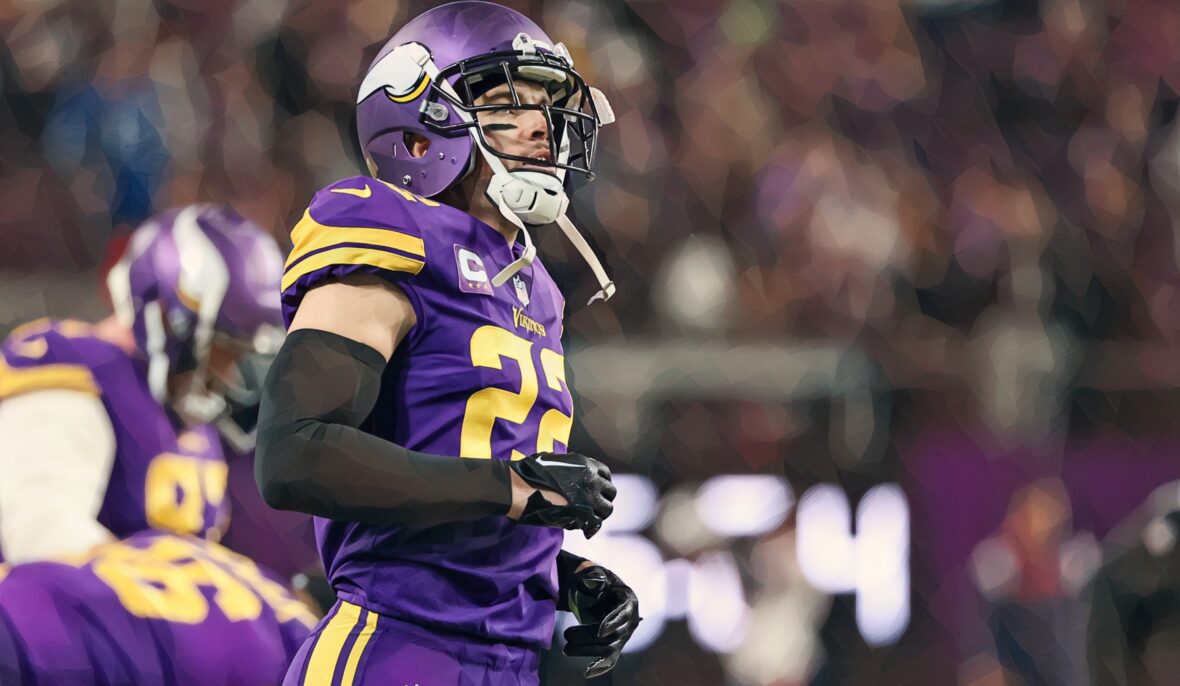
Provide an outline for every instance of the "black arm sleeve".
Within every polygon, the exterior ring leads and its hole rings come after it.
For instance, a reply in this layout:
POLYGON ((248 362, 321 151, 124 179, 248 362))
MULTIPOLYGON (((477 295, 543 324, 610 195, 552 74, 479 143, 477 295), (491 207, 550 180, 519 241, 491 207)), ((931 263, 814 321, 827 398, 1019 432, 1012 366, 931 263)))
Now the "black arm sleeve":
POLYGON ((506 513, 511 505, 511 483, 507 462, 439 456, 415 452, 360 430, 377 401, 385 360, 376 350, 350 339, 324 331, 301 329, 288 335, 263 384, 255 462, 255 478, 266 502, 276 509, 299 511, 331 519, 379 524, 432 524, 506 513))

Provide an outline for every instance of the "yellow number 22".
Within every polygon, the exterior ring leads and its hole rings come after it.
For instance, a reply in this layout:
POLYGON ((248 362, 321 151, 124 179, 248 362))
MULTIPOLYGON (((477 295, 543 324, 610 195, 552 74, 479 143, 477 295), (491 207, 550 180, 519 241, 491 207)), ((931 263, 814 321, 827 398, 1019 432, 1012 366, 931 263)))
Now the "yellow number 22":
MULTIPOLYGON (((472 366, 502 370, 504 358, 517 363, 521 378, 519 393, 499 388, 484 388, 472 394, 467 401, 461 433, 460 455, 464 457, 490 459, 492 455, 491 437, 496 420, 501 419, 521 425, 525 422, 537 399, 539 391, 539 381, 532 355, 533 343, 497 326, 487 325, 476 330, 470 339, 472 366)), ((542 416, 538 429, 536 452, 553 451, 555 443, 567 444, 572 426, 572 417, 556 409, 550 409, 542 416)), ((562 393, 565 380, 564 356, 550 349, 542 348, 540 354, 541 369, 544 374, 547 388, 562 393)), ((512 460, 521 459, 526 455, 514 449, 511 455, 512 460)))

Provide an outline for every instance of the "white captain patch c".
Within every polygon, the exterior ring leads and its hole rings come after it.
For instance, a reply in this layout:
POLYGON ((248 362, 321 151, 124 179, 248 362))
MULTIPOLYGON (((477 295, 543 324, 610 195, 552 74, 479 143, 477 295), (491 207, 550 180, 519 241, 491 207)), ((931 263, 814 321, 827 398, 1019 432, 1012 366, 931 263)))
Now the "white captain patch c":
POLYGON ((462 292, 492 295, 493 291, 486 268, 480 256, 467 248, 455 244, 454 248, 458 273, 459 287, 462 292))

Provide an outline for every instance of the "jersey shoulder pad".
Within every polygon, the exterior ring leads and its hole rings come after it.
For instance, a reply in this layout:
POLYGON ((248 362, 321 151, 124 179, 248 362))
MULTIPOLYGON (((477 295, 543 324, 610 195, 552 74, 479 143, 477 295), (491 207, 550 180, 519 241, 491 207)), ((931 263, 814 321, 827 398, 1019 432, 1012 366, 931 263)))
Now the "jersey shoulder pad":
POLYGON ((96 379, 95 369, 127 356, 117 346, 96 337, 90 324, 74 320, 55 320, 42 319, 17 327, 0 347, 0 398, 41 390, 64 389, 100 394, 100 387, 96 379))
POLYGON ((307 288, 326 278, 337 278, 357 272, 404 278, 418 274, 424 267, 428 258, 422 227, 430 219, 422 213, 440 204, 368 177, 353 177, 333 184, 318 192, 291 234, 293 249, 287 260, 282 286, 284 293, 298 285, 307 288))

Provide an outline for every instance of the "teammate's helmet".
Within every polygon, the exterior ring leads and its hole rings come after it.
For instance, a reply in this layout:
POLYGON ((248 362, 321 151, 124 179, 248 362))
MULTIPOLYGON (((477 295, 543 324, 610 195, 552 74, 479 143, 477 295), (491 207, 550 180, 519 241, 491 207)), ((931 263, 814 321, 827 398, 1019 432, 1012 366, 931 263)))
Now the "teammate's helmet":
POLYGON ((428 197, 444 191, 474 167, 474 131, 485 150, 499 157, 545 166, 544 162, 501 153, 490 145, 475 121, 476 112, 531 109, 541 111, 549 126, 550 162, 560 180, 568 170, 590 175, 599 123, 608 123, 606 101, 574 71, 569 53, 562 44, 555 44, 534 22, 518 12, 490 2, 461 1, 434 8, 411 20, 386 43, 368 70, 358 95, 357 124, 359 142, 373 176, 428 197), (474 107, 474 99, 494 86, 521 80, 541 83, 550 91, 552 105, 521 105, 512 87, 513 103, 474 107), (419 159, 411 155, 405 141, 406 133, 419 134, 430 141, 429 151, 419 159))
MULTIPOLYGON (((256 225, 225 206, 194 205, 157 214, 135 230, 121 259, 108 275, 107 282, 118 318, 133 331, 137 345, 149 361, 149 386, 160 401, 166 400, 169 375, 194 370, 203 382, 214 337, 234 342, 234 348, 266 352, 275 350, 283 337, 279 295, 283 261, 274 239, 256 225)), ((223 398, 201 395, 198 382, 189 397, 169 399, 174 405, 180 403, 188 416, 204 421, 213 420, 224 408, 223 398)))

